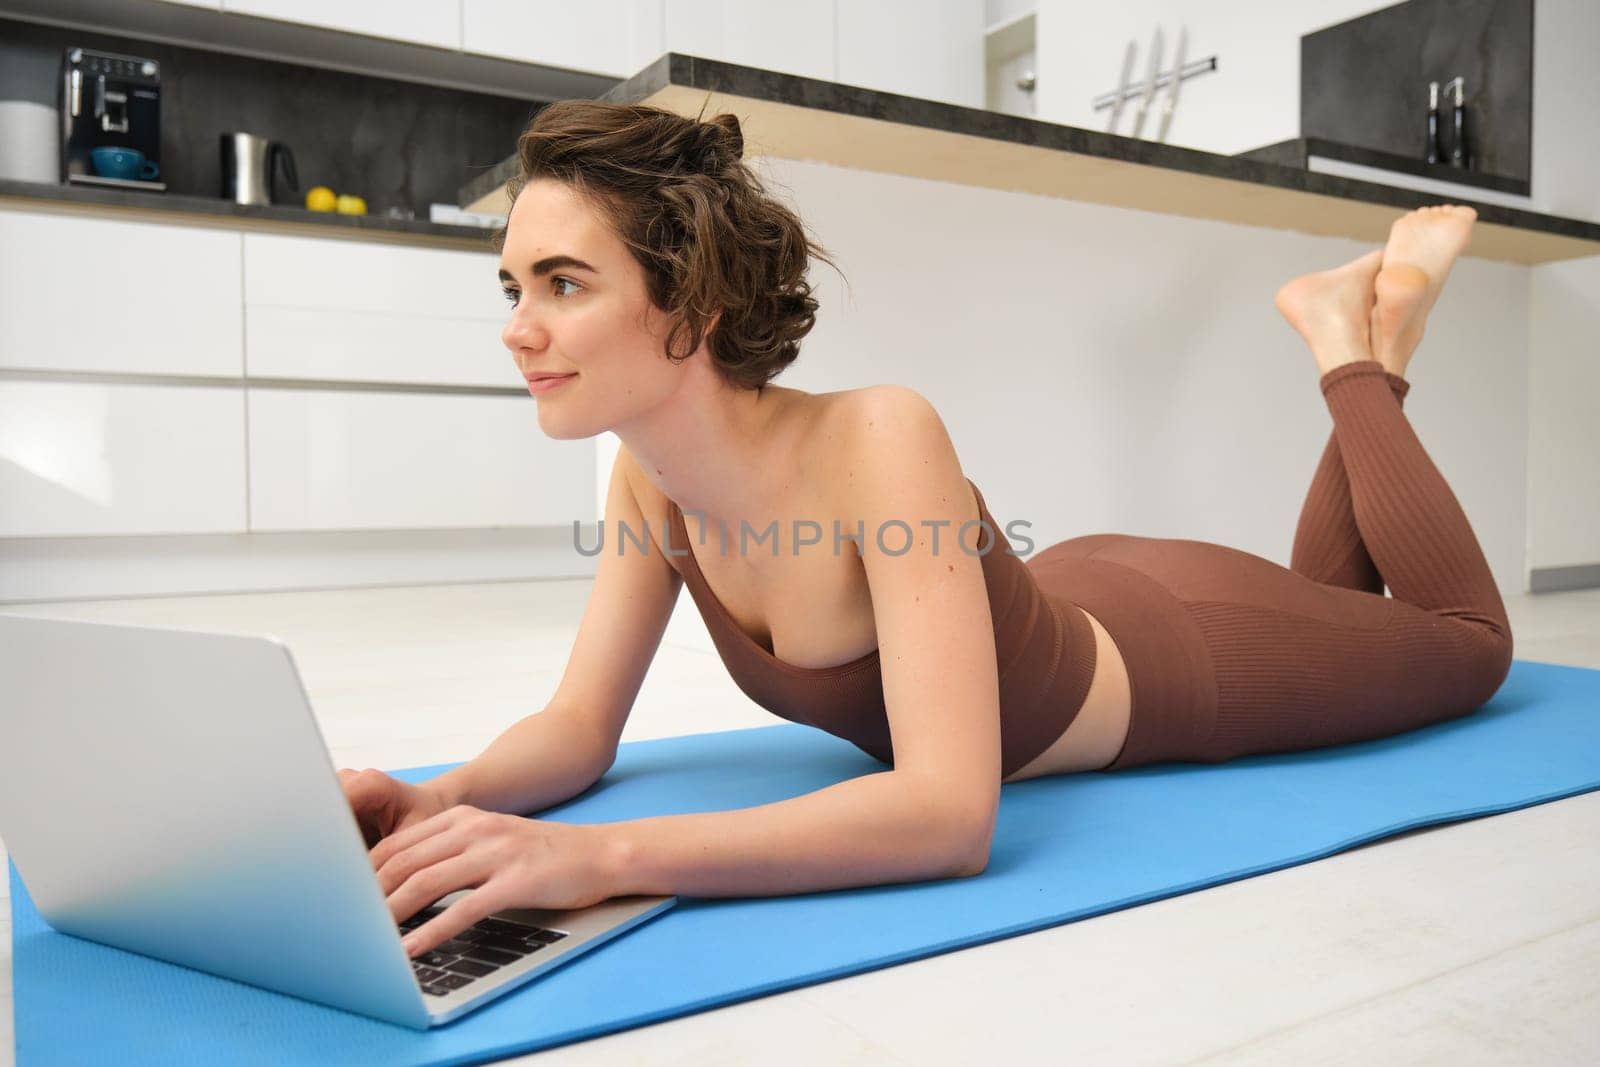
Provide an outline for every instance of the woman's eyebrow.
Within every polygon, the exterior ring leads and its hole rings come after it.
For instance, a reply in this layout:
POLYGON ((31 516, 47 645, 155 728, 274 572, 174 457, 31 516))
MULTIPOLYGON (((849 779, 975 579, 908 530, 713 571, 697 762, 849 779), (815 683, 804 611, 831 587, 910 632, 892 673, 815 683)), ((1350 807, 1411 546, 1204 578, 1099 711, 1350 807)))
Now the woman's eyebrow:
MULTIPOLYGON (((597 274, 598 270, 582 260, 572 256, 563 254, 544 258, 537 261, 532 265, 532 273, 536 278, 561 268, 577 269, 597 274)), ((514 281, 513 276, 502 267, 497 273, 502 281, 514 281)))

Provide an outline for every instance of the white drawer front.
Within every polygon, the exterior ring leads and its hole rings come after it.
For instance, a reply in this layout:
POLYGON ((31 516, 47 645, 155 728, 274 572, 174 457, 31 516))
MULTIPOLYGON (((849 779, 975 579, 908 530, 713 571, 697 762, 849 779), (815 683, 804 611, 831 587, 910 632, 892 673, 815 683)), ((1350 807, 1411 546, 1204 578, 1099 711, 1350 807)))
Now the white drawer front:
POLYGON ((0 536, 15 537, 242 532, 246 529, 243 390, 226 388, 0 381, 0 536))
POLYGON ((257 389, 249 394, 251 529, 258 530, 388 529, 544 525, 570 526, 573 519, 592 523, 595 511, 594 442, 549 440, 540 429, 531 398, 398 393, 257 389))
POLYGON ((240 245, 239 233, 172 225, 0 210, 0 366, 12 368, 238 377, 242 372, 240 245))
POLYGON ((509 311, 497 280, 498 256, 486 247, 483 252, 252 233, 244 235, 245 304, 392 313, 404 316, 438 316, 479 319, 503 324, 509 311))
POLYGON ((252 376, 405 383, 477 385, 525 389, 525 383, 508 351, 500 342, 498 324, 476 319, 433 317, 406 317, 385 313, 260 306, 251 308, 247 322, 248 373, 252 376))
POLYGON ((523 382, 499 338, 509 312, 496 279, 498 259, 494 254, 434 249, 415 249, 322 239, 249 234, 245 236, 246 363, 251 376, 521 387, 523 382))

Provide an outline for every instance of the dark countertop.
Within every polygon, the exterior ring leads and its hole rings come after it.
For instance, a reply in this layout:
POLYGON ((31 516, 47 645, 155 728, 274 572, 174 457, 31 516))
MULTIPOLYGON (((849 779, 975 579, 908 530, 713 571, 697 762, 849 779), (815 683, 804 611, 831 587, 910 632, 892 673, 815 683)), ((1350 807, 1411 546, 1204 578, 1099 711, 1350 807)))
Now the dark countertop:
POLYGON ((1421 159, 1412 159, 1387 152, 1320 138, 1299 137, 1239 153, 1236 158, 1247 158, 1299 168, 1307 168, 1309 158, 1315 156, 1427 178, 1487 189, 1525 197, 1530 195, 1530 183, 1525 180, 1454 167, 1447 164, 1430 164, 1421 159))
MULTIPOLYGON (((1246 155, 1228 156, 1033 119, 668 52, 598 98, 609 102, 648 103, 689 116, 730 111, 740 118, 748 153, 832 163, 836 165, 1313 234, 1383 242, 1398 211, 1443 202, 1466 204, 1478 210, 1479 222, 1467 256, 1529 264, 1600 255, 1600 224, 1471 200, 1471 188, 1450 200, 1433 193, 1330 175, 1246 155)), ((513 155, 462 188, 459 202, 470 209, 505 212, 504 182, 518 171, 513 155)))
POLYGON ((494 230, 368 215, 342 215, 330 212, 314 212, 294 205, 249 206, 218 198, 56 183, 37 183, 0 179, 0 207, 53 207, 132 217, 168 216, 174 221, 237 227, 310 236, 324 236, 492 252, 491 239, 494 230))

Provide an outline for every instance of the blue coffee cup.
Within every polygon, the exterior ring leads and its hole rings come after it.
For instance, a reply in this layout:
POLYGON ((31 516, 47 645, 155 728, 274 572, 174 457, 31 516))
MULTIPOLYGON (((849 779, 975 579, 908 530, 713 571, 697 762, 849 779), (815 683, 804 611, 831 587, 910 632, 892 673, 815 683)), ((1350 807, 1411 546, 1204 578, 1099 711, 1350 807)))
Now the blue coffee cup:
POLYGON ((108 146, 94 148, 91 153, 93 165, 98 174, 105 177, 127 180, 152 180, 161 172, 158 164, 146 161, 142 152, 131 148, 108 146))

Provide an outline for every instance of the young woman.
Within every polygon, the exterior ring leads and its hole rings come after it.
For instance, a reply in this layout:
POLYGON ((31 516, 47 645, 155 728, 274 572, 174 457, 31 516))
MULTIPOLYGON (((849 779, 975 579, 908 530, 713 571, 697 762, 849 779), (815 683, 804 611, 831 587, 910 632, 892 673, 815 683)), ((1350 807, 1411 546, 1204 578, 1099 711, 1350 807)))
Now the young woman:
POLYGON ((453 891, 475 887, 406 939, 415 956, 502 907, 580 907, 625 894, 767 895, 977 874, 985 868, 1001 784, 1042 775, 1300 750, 1382 737, 1469 713, 1493 696, 1509 671, 1513 645, 1502 601, 1466 516, 1402 413, 1405 368, 1476 213, 1465 207, 1421 208, 1395 222, 1386 248, 1283 286, 1276 305, 1309 345, 1335 428, 1311 483, 1287 569, 1245 552, 1197 541, 1102 534, 1071 538, 1021 561, 964 471, 938 413, 914 390, 889 384, 818 395, 770 384, 795 357, 818 307, 804 276, 810 257, 828 258, 745 164, 737 118, 696 121, 650 107, 567 100, 544 108, 518 141, 522 168, 503 241, 500 276, 512 309, 502 339, 530 386, 542 430, 561 440, 618 434, 596 579, 564 677, 546 710, 515 725, 472 762, 417 787, 372 770, 340 772, 397 922, 453 891), (848 739, 890 768, 761 808, 584 826, 522 818, 583 791, 612 765, 623 726, 682 585, 687 585, 735 682, 765 708, 848 739))

